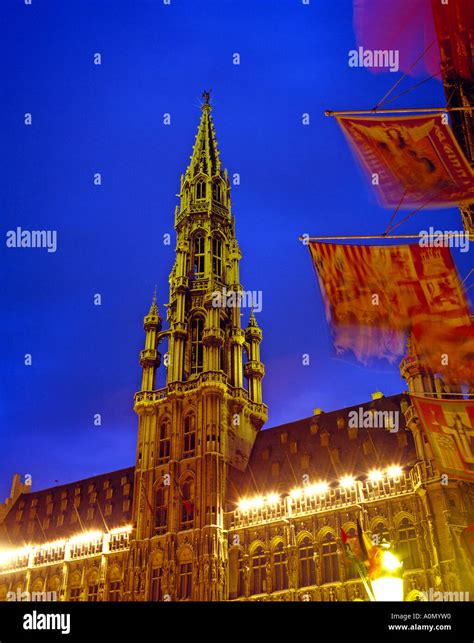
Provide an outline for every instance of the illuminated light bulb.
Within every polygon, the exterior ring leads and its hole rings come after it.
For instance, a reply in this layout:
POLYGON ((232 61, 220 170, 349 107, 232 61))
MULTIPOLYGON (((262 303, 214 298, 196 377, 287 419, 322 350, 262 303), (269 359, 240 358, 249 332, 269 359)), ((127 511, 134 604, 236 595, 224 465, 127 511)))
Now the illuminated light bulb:
POLYGON ((387 475, 393 478, 397 478, 401 476, 402 472, 402 471, 401 467, 397 466, 392 466, 387 468, 387 475))
POLYGON ((272 505, 277 504, 280 500, 280 496, 277 494, 271 494, 267 496, 267 503, 272 504, 272 505))
POLYGON ((118 527, 114 528, 110 530, 109 534, 125 533, 129 533, 132 531, 133 527, 132 525, 124 525, 126 526, 118 527))
POLYGON ((294 499, 300 498, 302 494, 302 490, 298 488, 297 488, 290 491, 290 497, 294 499))
POLYGON ((376 601, 403 601, 403 579, 392 576, 385 576, 372 580, 371 583, 373 591, 376 601))
POLYGON ((351 476, 344 476, 340 481, 340 485, 345 488, 349 488, 353 486, 355 482, 355 479, 351 476))
POLYGON ((368 477, 369 480, 373 483, 377 482, 383 479, 383 474, 381 471, 377 470, 372 470, 374 471, 369 472, 368 477))

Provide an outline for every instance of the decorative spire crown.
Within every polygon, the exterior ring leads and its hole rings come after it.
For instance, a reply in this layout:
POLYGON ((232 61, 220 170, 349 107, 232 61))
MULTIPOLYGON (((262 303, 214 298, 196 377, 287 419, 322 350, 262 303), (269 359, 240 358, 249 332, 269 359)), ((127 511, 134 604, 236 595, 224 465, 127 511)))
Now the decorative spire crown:
POLYGON ((211 114, 212 108, 210 101, 210 91, 205 90, 202 94, 204 101, 201 106, 202 112, 201 118, 197 133, 190 164, 186 171, 186 178, 190 179, 197 174, 201 172, 211 177, 221 173, 221 164, 213 122, 211 114))

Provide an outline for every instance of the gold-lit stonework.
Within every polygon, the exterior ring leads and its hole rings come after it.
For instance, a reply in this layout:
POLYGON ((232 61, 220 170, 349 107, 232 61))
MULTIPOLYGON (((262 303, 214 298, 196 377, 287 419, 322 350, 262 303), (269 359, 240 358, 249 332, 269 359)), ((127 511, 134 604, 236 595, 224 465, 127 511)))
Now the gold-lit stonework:
MULTIPOLYGON (((10 498, 0 509, 0 601, 27 592, 55 592, 59 601, 184 601, 188 600, 321 601, 368 600, 357 572, 344 556, 340 533, 354 534, 359 517, 375 542, 389 541, 403 564, 405 597, 423 596, 422 592, 474 592, 472 567, 460 542, 461 531, 474 520, 474 490, 471 484, 453 481, 445 485, 424 439, 409 396, 374 393, 372 400, 358 406, 325 413, 318 408, 311 417, 262 431, 268 412, 262 400, 263 365, 259 357, 262 334, 254 314, 238 306, 215 306, 215 292, 242 292, 239 275, 240 252, 236 238, 228 175, 221 165, 207 93, 190 164, 181 179, 180 204, 175 213, 176 257, 171 273, 166 331, 155 298, 144 320, 145 346, 140 355, 142 385, 133 402, 139 420, 135 467, 36 492, 15 481, 10 498), (380 418, 384 421, 355 427, 350 413, 362 418, 380 418), (156 390, 156 368, 166 368, 166 387, 156 390), (245 329, 241 327, 242 313, 249 320, 245 329), (158 350, 167 341, 167 351, 158 350)), ((410 353, 400 368, 411 392, 435 391, 437 384, 410 353)), ((288 401, 297 382, 288 382, 288 401)))

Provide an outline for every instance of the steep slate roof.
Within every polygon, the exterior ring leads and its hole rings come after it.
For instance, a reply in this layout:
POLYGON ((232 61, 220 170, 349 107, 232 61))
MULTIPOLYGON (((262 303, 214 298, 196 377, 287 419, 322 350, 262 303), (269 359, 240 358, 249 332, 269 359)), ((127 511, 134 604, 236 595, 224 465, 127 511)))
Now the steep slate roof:
POLYGON ((233 469, 229 469, 228 510, 232 510, 240 498, 273 493, 287 493, 295 487, 303 487, 303 475, 308 474, 310 485, 319 481, 334 482, 346 475, 364 478, 371 469, 382 469, 392 465, 409 466, 417 460, 412 434, 405 427, 404 417, 399 404, 405 399, 409 405, 409 397, 403 394, 378 399, 359 405, 317 415, 262 431, 258 435, 245 474, 233 469), (348 427, 348 413, 360 407, 367 411, 371 409, 378 411, 399 411, 399 430, 395 434, 384 428, 364 428, 351 431, 348 427))
POLYGON ((81 522, 85 531, 105 531, 104 517, 109 529, 131 523, 134 475, 134 466, 124 469, 92 477, 82 480, 20 495, 8 513, 5 520, 0 526, 0 542, 5 545, 23 546, 25 544, 47 542, 69 537, 82 531, 81 522), (52 507, 49 528, 43 528, 44 519, 48 516, 47 512, 48 506, 52 507), (74 499, 80 495, 80 502, 76 512, 73 505, 74 499), (94 518, 87 518, 88 510, 94 506, 94 518), (106 506, 112 503, 112 513, 106 516, 106 506), (58 525, 57 520, 62 513, 64 516, 62 524, 58 525), (95 502, 91 502, 94 492, 98 493, 95 502), (124 509, 125 500, 130 500, 128 508, 124 509), (111 497, 107 499, 107 494, 110 487, 112 491, 111 497), (61 504, 67 499, 66 507, 61 504), (79 513, 80 522, 76 517, 79 513), (78 495, 76 490, 81 490, 78 495))

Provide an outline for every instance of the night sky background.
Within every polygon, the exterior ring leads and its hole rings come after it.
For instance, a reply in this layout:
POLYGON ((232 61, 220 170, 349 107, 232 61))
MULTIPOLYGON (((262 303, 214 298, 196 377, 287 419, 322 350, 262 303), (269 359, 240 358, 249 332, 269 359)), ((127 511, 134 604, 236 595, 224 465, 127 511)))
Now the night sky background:
MULTIPOLYGON (((372 108, 401 74, 377 73, 348 67, 348 52, 355 47, 351 0, 312 1, 308 7, 299 0, 172 0, 168 7, 159 0, 36 0, 28 7, 20 0, 2 0, 0 9, 2 82, 0 91, 1 235, 14 228, 58 230, 58 250, 54 254, 42 249, 10 249, 1 243, 0 502, 8 493, 13 472, 32 475, 34 490, 133 465, 138 421, 131 408, 142 377, 138 359, 145 338, 142 324, 156 282, 161 313, 168 296, 168 275, 174 259, 173 217, 181 172, 185 171, 199 121, 202 89, 211 88, 214 120, 224 167, 241 175, 241 185, 232 189, 237 236, 242 249, 241 280, 246 289, 263 290, 263 310, 257 317, 263 330, 262 357, 265 364, 264 401, 269 405, 269 427, 311 415, 316 406, 327 411, 367 401, 376 389, 389 396, 407 388, 395 367, 377 371, 334 359, 319 292, 307 249, 298 240, 299 234, 381 234, 392 215, 378 205, 334 120, 324 116, 324 109, 372 108), (102 187, 93 186, 94 172, 102 173, 102 187), (33 126, 24 126, 24 113, 33 113, 33 126), (172 246, 162 245, 165 232, 173 234, 172 246), (102 294, 102 306, 93 306, 94 293, 102 294), (95 52, 102 54, 102 66, 92 64, 95 52), (32 353, 33 366, 24 366, 25 353, 32 353), (241 53, 241 65, 231 64, 234 52, 241 53), (310 354, 310 366, 302 366, 302 353, 310 354), (162 125, 165 112, 171 113, 171 126, 162 125), (310 113, 310 126, 301 125, 304 112, 310 113), (102 427, 93 426, 96 413, 102 415, 102 427)), ((398 231, 413 234, 430 225, 446 230, 460 229, 460 214, 454 210, 421 211, 398 231)), ((433 79, 395 103, 399 106, 436 106, 445 104, 441 83, 433 79)), ((468 256, 453 251, 462 278, 470 269, 468 256)), ((417 81, 407 78, 400 90, 417 81)), ((157 386, 163 386, 163 368, 157 386)))

